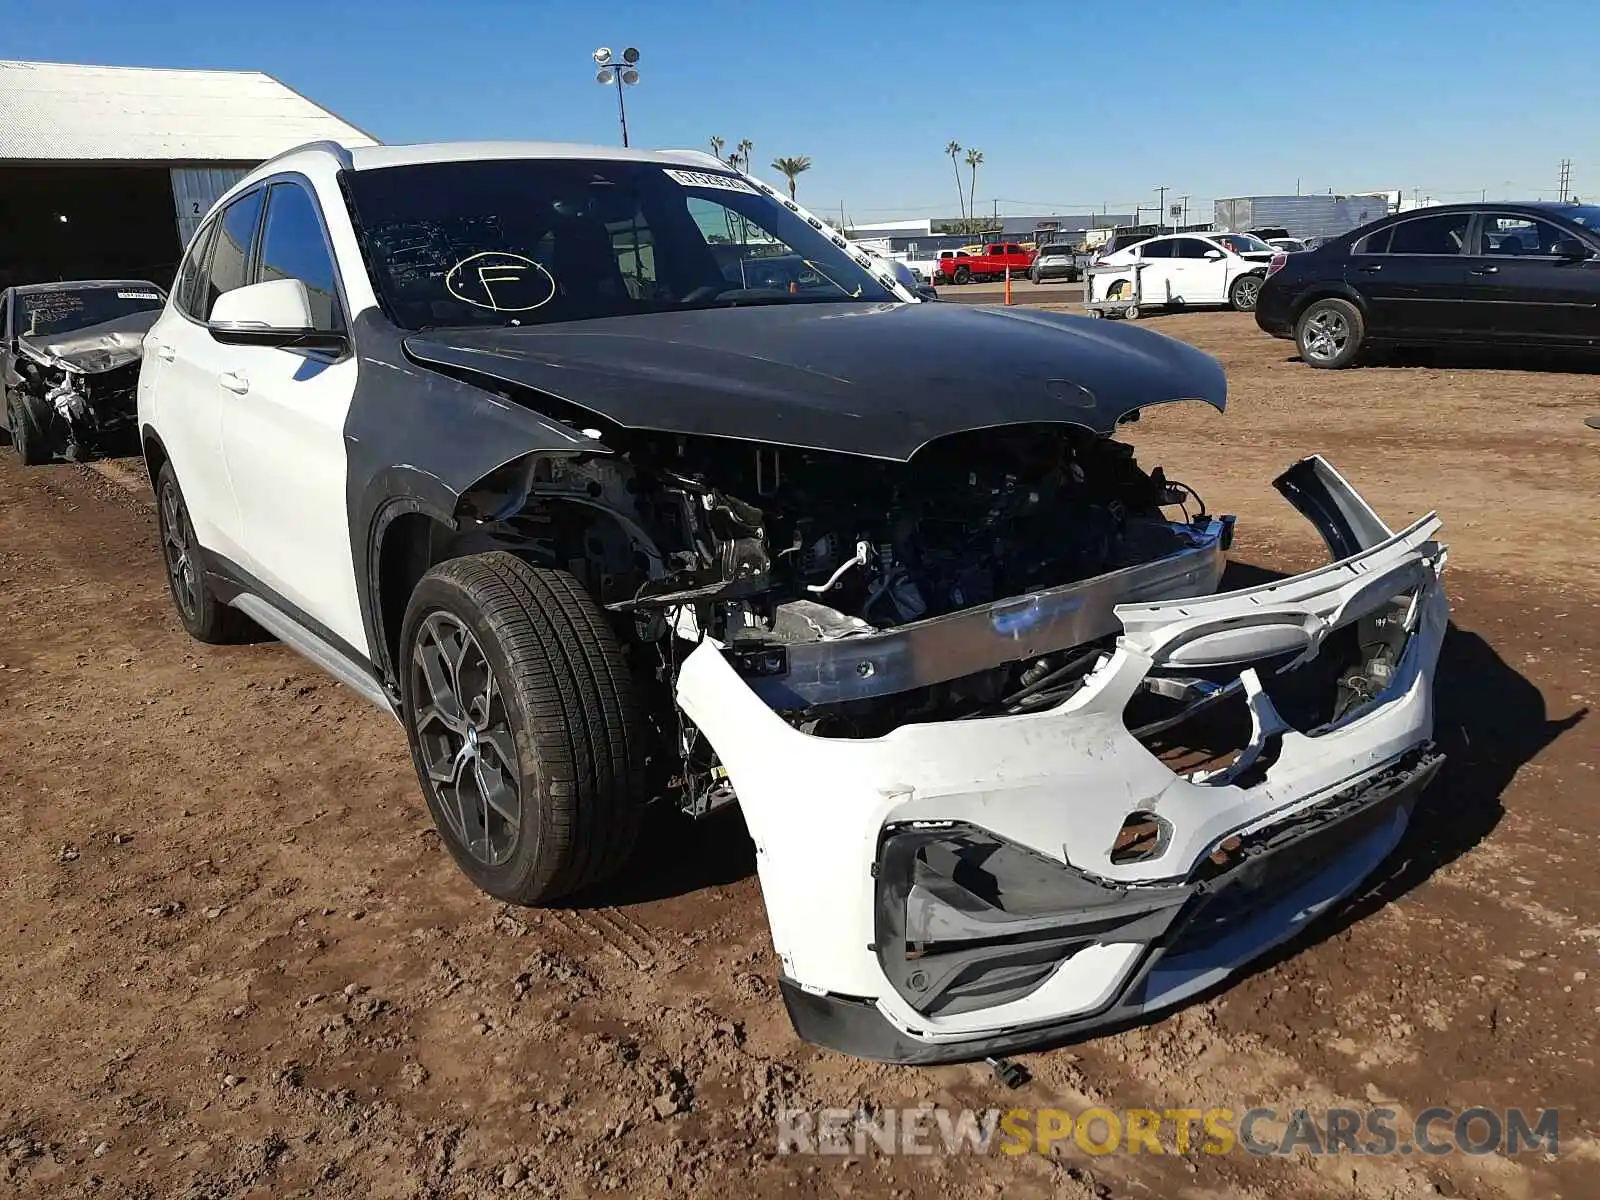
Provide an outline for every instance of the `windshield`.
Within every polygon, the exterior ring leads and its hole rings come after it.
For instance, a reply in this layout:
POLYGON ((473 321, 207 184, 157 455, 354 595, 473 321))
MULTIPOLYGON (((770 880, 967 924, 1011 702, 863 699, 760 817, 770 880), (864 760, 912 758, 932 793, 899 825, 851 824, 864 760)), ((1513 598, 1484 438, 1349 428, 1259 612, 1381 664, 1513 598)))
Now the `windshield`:
POLYGON ((669 168, 658 164, 603 160, 490 160, 391 167, 349 173, 348 184, 372 275, 385 308, 398 325, 412 329, 467 324, 520 325, 744 304, 882 302, 900 297, 799 216, 732 173, 669 168))
POLYGON ((1275 248, 1261 239, 1249 234, 1224 234, 1215 236, 1214 240, 1226 246, 1236 254, 1242 254, 1252 252, 1273 252, 1275 248))
POLYGON ((128 284, 97 287, 17 293, 18 313, 16 335, 35 339, 56 337, 137 313, 162 308, 165 296, 153 285, 128 284))
POLYGON ((1561 215, 1586 228, 1600 231, 1600 206, 1586 205, 1572 208, 1557 210, 1561 215))

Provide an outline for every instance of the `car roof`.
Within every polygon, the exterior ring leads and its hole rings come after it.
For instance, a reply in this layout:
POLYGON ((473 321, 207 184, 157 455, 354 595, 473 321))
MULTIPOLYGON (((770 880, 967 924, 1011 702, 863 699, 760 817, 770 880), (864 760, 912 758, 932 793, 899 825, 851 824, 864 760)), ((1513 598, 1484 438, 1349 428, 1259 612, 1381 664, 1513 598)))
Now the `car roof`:
POLYGON ((648 150, 624 147, 541 141, 497 140, 378 145, 347 147, 332 141, 312 142, 286 151, 251 171, 253 179, 292 166, 295 159, 308 156, 333 157, 343 168, 358 171, 410 165, 491 160, 562 160, 579 159, 655 163, 659 165, 730 171, 729 165, 715 156, 700 150, 648 150))

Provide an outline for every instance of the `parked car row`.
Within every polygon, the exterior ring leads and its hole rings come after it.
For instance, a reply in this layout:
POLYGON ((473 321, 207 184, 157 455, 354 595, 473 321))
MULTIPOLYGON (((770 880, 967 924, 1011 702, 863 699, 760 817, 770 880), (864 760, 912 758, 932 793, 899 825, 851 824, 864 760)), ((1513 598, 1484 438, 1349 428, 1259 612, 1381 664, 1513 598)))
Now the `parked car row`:
POLYGON ((1382 219, 1313 249, 1274 256, 1256 302, 1256 322, 1266 332, 1296 341, 1302 360, 1315 368, 1340 368, 1354 364, 1366 351, 1385 346, 1463 345, 1600 351, 1600 207, 1573 203, 1494 203, 1434 207, 1382 219))

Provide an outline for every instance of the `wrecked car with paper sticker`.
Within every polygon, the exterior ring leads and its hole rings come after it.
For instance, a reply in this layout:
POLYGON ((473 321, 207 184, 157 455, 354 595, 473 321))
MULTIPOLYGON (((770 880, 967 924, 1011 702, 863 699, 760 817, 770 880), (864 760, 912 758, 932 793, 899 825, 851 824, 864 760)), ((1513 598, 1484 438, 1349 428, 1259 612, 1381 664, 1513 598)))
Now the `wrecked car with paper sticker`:
POLYGON ((1432 676, 1447 618, 1437 517, 1392 531, 1324 459, 1293 463, 1275 483, 1328 543, 1332 562, 1311 573, 1218 591, 1235 524, 1116 435, 1145 408, 1181 401, 1225 408, 1225 377, 1210 356, 1148 330, 1037 311, 925 303, 891 271, 774 189, 703 154, 510 144, 345 149, 320 143, 261 166, 218 203, 191 245, 141 379, 140 418, 172 596, 190 633, 215 642, 260 624, 403 722, 422 791, 446 846, 473 883, 501 899, 537 904, 600 885, 629 868, 651 803, 702 817, 737 803, 752 836, 788 1008, 802 1036, 857 1054, 903 1062, 982 1057, 1176 1004, 1283 940, 1356 887, 1393 848, 1439 759, 1431 750, 1432 676))
POLYGON ((4 388, 3 422, 19 458, 27 465, 40 465, 60 453, 75 459, 119 449, 134 427, 136 389, 143 338, 167 299, 165 290, 147 281, 94 280, 17 286, 0 292, 0 380, 4 388))

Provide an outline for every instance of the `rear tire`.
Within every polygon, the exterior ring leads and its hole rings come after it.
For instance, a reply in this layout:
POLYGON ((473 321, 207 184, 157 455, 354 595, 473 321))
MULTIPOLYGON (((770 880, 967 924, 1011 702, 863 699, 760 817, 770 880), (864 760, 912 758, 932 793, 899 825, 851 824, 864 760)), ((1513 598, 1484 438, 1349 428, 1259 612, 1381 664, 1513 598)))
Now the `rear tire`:
POLYGON ((50 435, 52 415, 45 402, 28 392, 19 390, 6 392, 8 411, 7 423, 10 429, 13 446, 23 466, 36 466, 48 464, 53 457, 50 435))
POLYGON ((249 640, 256 628, 243 613, 222 603, 210 587, 199 545, 170 461, 162 466, 156 483, 157 521, 169 589, 182 624, 191 637, 208 644, 226 644, 249 640))
POLYGON ((1246 274, 1235 279, 1229 290, 1229 304, 1235 311, 1244 312, 1254 311, 1258 300, 1263 278, 1260 274, 1246 274))
POLYGON ((1340 369, 1352 365, 1359 355, 1365 332, 1364 319, 1359 309, 1348 301, 1331 297, 1314 301, 1303 311, 1295 325, 1295 340, 1303 362, 1312 367, 1322 369, 1340 369))
POLYGON ((478 888, 500 899, 524 905, 549 901, 615 875, 633 851, 644 811, 647 727, 620 641, 596 601, 566 572, 535 567, 507 553, 494 552, 448 560, 426 573, 410 597, 401 632, 400 670, 404 717, 413 760, 434 821, 456 863, 478 888))

